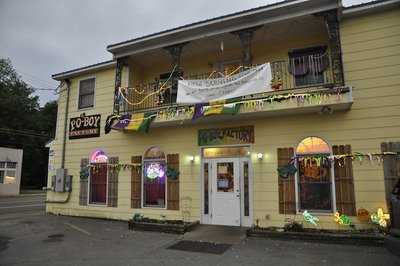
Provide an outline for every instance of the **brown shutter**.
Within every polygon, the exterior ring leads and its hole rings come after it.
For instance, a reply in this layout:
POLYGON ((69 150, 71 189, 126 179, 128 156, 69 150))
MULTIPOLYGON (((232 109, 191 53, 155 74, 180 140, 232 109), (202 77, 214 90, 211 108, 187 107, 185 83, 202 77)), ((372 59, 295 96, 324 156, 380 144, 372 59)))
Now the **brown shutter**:
MULTIPOLYGON (((170 210, 179 210, 179 202, 180 198, 179 193, 179 177, 175 180, 173 180, 167 176, 167 209, 170 210)), ((174 169, 179 172, 179 154, 168 154, 167 157, 167 167, 170 168, 174 169)))
MULTIPOLYGON (((384 173, 385 191, 387 205, 390 211, 391 209, 391 198, 392 192, 395 186, 400 178, 400 160, 396 156, 390 155, 384 155, 383 160, 384 173)), ((386 143, 381 143, 381 152, 400 152, 400 142, 390 142, 386 143)))
MULTIPOLYGON (((339 159, 335 159, 334 166, 335 185, 336 203, 336 208, 338 212, 351 216, 355 216, 356 214, 355 198, 354 187, 353 172, 352 159, 349 157, 339 159)), ((332 148, 334 155, 351 154, 351 145, 334 145, 332 148)))
MULTIPOLYGON (((279 176, 278 175, 279 193, 279 214, 296 214, 296 208, 295 185, 295 179, 294 175, 290 175, 290 176, 286 178, 279 176)), ((284 166, 288 164, 294 155, 294 148, 277 148, 278 160, 278 167, 284 166)))
MULTIPOLYGON (((107 206, 110 207, 117 207, 118 203, 118 177, 119 171, 116 167, 110 166, 108 168, 108 201, 107 206)), ((108 163, 112 165, 115 165, 119 163, 118 157, 110 157, 108 163)))
MULTIPOLYGON (((79 201, 79 205, 84 206, 86 206, 88 201, 88 178, 91 178, 89 177, 85 178, 87 179, 81 179, 80 177, 80 182, 79 201)), ((82 157, 80 166, 81 172, 89 163, 89 162, 88 158, 83 158, 82 157)))
MULTIPOLYGON (((141 177, 142 167, 140 166, 133 166, 131 172, 131 208, 141 208, 141 177)), ((132 156, 131 161, 134 164, 141 164, 142 162, 142 156, 132 156)))

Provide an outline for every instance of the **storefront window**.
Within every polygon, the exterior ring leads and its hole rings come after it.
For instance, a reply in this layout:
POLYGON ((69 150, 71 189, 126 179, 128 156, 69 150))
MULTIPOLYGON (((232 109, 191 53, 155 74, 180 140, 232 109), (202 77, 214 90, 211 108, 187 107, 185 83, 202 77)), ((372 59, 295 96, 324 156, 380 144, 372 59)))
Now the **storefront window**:
POLYGON ((302 210, 327 211, 332 211, 333 208, 332 203, 332 187, 331 162, 328 157, 331 154, 329 145, 321 139, 316 137, 308 137, 299 144, 296 150, 297 157, 298 175, 297 174, 298 191, 299 209, 302 210))
POLYGON ((166 182, 166 166, 165 155, 158 147, 153 147, 145 152, 143 163, 143 207, 150 207, 165 208, 166 204, 165 202, 166 182))
POLYGON ((17 163, 15 162, 0 162, 0 184, 14 184, 16 181, 16 169, 17 163))
POLYGON ((107 166, 108 158, 103 150, 95 150, 90 157, 90 166, 91 164, 90 173, 89 199, 89 204, 99 204, 103 205, 106 204, 107 194, 107 176, 108 168, 107 166))
POLYGON ((217 163, 217 192, 233 192, 234 190, 234 172, 233 174, 234 163, 232 162, 225 162, 223 163, 217 163))

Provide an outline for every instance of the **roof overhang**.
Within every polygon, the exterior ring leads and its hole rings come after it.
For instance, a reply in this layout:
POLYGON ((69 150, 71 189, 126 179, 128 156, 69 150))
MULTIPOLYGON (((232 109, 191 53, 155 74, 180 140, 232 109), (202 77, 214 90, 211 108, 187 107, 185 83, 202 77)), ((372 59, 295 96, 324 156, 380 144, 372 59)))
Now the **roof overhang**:
POLYGON ((52 78, 55 80, 60 81, 77 76, 84 74, 91 73, 95 71, 103 70, 106 69, 113 68, 117 65, 115 60, 109 60, 111 61, 107 61, 87 66, 67 71, 52 75, 52 78))
POLYGON ((339 8, 340 0, 288 0, 281 2, 248 10, 195 23, 168 30, 107 46, 107 50, 113 54, 115 59, 130 55, 136 54, 155 49, 166 47, 172 45, 225 33, 262 25, 321 12, 339 8))
POLYGON ((397 7, 400 7, 400 0, 378 0, 380 1, 375 1, 347 7, 343 9, 342 13, 342 17, 346 18, 349 17, 363 15, 375 12, 380 11, 390 10, 397 7))

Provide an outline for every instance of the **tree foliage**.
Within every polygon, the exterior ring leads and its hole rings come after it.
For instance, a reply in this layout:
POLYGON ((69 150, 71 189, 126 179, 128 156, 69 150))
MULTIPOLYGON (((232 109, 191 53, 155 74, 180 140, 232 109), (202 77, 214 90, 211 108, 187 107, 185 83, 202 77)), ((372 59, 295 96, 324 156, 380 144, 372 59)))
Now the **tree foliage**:
POLYGON ((0 112, 0 146, 23 148, 23 151, 22 186, 35 186, 39 187, 46 184, 48 155, 45 146, 46 142, 53 138, 55 134, 57 111, 57 101, 47 102, 44 107, 40 107, 39 102, 39 97, 34 95, 34 89, 24 82, 14 69, 9 59, 0 59, 0 99, 1 103, 0 112))

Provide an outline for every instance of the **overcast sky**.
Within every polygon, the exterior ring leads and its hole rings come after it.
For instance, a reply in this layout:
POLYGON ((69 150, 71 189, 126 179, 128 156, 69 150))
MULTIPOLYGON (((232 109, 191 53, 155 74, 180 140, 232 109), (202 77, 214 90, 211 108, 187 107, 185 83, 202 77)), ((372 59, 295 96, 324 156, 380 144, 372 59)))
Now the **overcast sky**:
MULTIPOLYGON (((112 55, 105 50, 107 45, 189 23, 276 2, 278 0, 254 0, 250 1, 236 0, 199 0, 195 1, 181 0, 147 0, 143 1, 129 0, 37 0, 33 1, 21 0, 0 0, 0 58, 11 58, 14 66, 26 82, 37 88, 56 88, 58 83, 50 78, 52 74, 111 59, 112 55)), ((37 91, 42 105, 46 102, 58 98, 52 91, 37 91)), ((346 6, 370 1, 366 0, 343 0, 346 6)))

